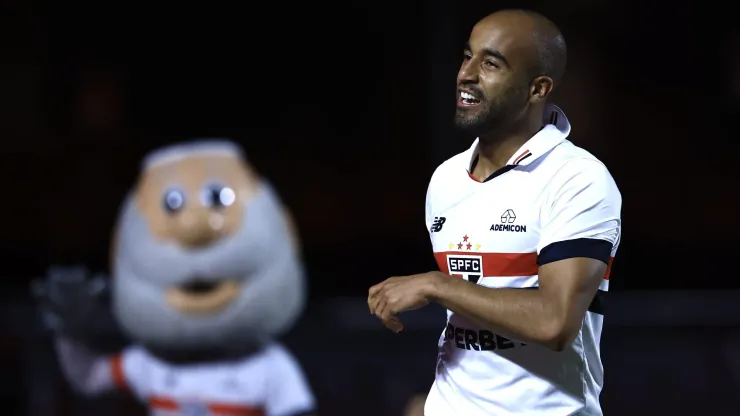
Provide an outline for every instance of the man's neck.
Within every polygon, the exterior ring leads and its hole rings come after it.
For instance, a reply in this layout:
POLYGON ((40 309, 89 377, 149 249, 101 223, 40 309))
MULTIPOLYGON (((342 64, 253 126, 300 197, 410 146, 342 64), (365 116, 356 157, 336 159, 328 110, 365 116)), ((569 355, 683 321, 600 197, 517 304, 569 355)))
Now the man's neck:
POLYGON ((481 180, 488 177, 493 173, 504 167, 517 150, 532 137, 542 128, 541 122, 539 123, 528 122, 519 128, 510 130, 507 132, 493 132, 488 135, 480 135, 477 149, 478 159, 472 175, 481 180))

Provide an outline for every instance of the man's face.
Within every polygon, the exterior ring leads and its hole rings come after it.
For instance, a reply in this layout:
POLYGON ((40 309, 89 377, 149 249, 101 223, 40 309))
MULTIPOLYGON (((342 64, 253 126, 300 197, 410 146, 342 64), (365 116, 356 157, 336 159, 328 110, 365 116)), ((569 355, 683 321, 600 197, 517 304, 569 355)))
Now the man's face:
POLYGON ((528 66, 526 45, 519 30, 510 27, 508 23, 499 19, 487 19, 477 24, 472 32, 464 52, 464 59, 457 77, 457 108, 455 118, 455 125, 478 136, 492 130, 500 130, 513 123, 522 115, 528 104, 530 83, 526 70, 528 66))

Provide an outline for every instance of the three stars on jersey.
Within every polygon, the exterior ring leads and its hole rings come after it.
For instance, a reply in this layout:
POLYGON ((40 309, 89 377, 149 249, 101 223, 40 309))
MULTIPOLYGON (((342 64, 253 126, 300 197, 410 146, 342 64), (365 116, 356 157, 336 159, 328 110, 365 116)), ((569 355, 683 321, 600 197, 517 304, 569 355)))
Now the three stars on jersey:
MULTIPOLYGON (((525 343, 514 341, 486 329, 472 329, 455 326, 448 322, 444 335, 445 344, 459 349, 481 351, 503 350, 525 346, 525 343)), ((462 241, 449 244, 450 251, 456 248, 459 252, 447 253, 447 270, 450 275, 461 278, 475 284, 479 284, 483 275, 484 266, 483 265, 485 253, 476 253, 483 245, 479 243, 474 244, 467 234, 462 237, 462 241), (464 252, 470 250, 470 255, 464 252), (476 251, 472 250, 474 246, 476 251)))
MULTIPOLYGON (((457 246, 457 250, 463 250, 464 248, 468 250, 472 250, 473 244, 469 241, 469 237, 466 235, 464 235, 462 241, 457 243, 458 244, 453 243, 449 243, 449 250, 453 250, 455 246, 457 246)), ((481 246, 481 244, 476 244, 475 246, 475 250, 480 250, 481 246)))
POLYGON ((483 235, 472 237, 465 233, 460 240, 450 242, 444 246, 447 251, 435 251, 434 255, 441 272, 465 279, 473 283, 479 284, 483 276, 494 277, 509 277, 532 276, 538 273, 537 252, 513 253, 491 252, 482 251, 487 247, 477 239, 481 237, 490 238, 483 235))
MULTIPOLYGON (((449 254, 447 257, 447 266, 450 275, 464 279, 473 283, 477 284, 482 276, 483 268, 483 260, 481 255, 469 255, 449 254)), ((471 252, 474 245, 467 234, 463 236, 462 241, 457 243, 457 249, 461 250, 465 249, 471 252)), ((480 250, 482 244, 475 244, 475 251, 480 250)), ((455 243, 449 243, 450 251, 455 247, 455 243)))

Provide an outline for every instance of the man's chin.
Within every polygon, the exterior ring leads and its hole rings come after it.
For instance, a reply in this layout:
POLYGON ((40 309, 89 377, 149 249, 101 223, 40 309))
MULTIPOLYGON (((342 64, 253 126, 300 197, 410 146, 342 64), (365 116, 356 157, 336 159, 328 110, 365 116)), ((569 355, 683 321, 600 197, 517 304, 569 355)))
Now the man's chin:
POLYGON ((476 118, 465 117, 458 114, 455 117, 454 124, 456 128, 463 132, 477 135, 482 127, 482 123, 476 118))

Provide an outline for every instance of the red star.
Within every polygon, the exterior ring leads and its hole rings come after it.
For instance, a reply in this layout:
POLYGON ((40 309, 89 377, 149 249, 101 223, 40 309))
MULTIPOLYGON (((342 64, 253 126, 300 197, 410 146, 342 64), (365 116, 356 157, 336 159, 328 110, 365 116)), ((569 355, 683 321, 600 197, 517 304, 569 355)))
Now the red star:
POLYGON ((463 238, 464 243, 465 242, 468 242, 468 238, 469 238, 466 234, 463 238))
POLYGON ((472 244, 470 243, 469 242, 466 246, 468 250, 471 250, 472 244))
POLYGON ((462 243, 458 243, 458 249, 462 249, 463 244, 462 243))

